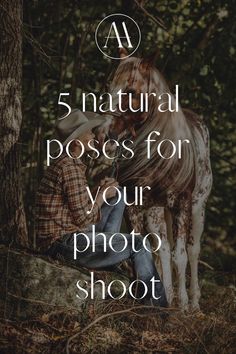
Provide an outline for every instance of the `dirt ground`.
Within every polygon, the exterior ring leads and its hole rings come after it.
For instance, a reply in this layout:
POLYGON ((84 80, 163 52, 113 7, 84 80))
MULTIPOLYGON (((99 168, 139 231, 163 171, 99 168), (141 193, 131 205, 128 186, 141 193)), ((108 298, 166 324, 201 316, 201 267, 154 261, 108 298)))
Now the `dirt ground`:
POLYGON ((134 304, 130 300, 116 301, 107 300, 93 303, 84 308, 82 313, 70 312, 52 312, 30 321, 17 322, 1 319, 0 330, 0 354, 47 353, 74 353, 78 354, 97 353, 125 354, 130 353, 135 354, 140 353, 144 354, 155 353, 194 353, 231 354, 235 353, 236 333, 236 275, 231 272, 223 272, 207 269, 202 266, 201 283, 202 287, 201 312, 184 314, 180 312, 176 308, 172 308, 167 311, 168 315, 162 315, 156 310, 152 308, 138 308, 138 303, 134 304))

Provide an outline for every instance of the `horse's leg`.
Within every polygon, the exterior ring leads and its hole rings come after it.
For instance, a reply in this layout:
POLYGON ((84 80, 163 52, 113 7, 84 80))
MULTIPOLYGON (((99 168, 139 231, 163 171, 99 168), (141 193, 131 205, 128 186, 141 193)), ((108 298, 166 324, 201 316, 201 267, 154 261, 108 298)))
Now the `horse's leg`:
POLYGON ((134 232, 140 233, 142 236, 144 233, 144 209, 142 206, 138 206, 132 205, 125 209, 125 219, 129 233, 133 228, 134 232))
POLYGON ((200 249, 200 242, 201 236, 203 232, 204 226, 204 219, 206 203, 211 190, 212 184, 212 174, 210 161, 209 148, 209 134, 207 129, 203 124, 202 129, 202 135, 204 139, 205 149, 199 155, 197 163, 198 169, 196 176, 197 176, 195 188, 195 191, 193 195, 192 212, 192 225, 189 239, 187 248, 188 256, 190 264, 191 272, 190 288, 191 306, 191 310, 198 310, 199 308, 200 290, 198 280, 198 265, 200 249))
POLYGON ((204 209, 200 208, 192 213, 192 229, 191 236, 189 240, 187 248, 188 256, 190 264, 191 272, 190 288, 191 308, 193 310, 198 310, 199 308, 200 290, 198 282, 198 264, 200 249, 200 239, 203 231, 204 223, 204 209))
POLYGON ((173 261, 175 265, 177 270, 178 284, 178 295, 180 308, 185 311, 188 310, 188 296, 186 288, 186 271, 187 263, 188 259, 186 249, 186 241, 189 229, 187 224, 192 221, 188 220, 189 214, 185 208, 181 208, 181 205, 179 205, 179 208, 172 211, 173 227, 173 232, 174 244, 175 244, 173 252, 173 261))
MULTIPOLYGON (((167 227, 165 219, 164 207, 155 206, 148 209, 146 213, 146 222, 147 232, 154 233, 158 234, 162 242, 159 251, 160 258, 161 262, 162 272, 162 279, 166 294, 169 305, 171 305, 173 298, 172 272, 171 263, 171 252, 170 245, 168 240, 167 231, 167 227)), ((153 237, 154 242, 153 243, 156 249, 157 243, 155 237, 153 237)))

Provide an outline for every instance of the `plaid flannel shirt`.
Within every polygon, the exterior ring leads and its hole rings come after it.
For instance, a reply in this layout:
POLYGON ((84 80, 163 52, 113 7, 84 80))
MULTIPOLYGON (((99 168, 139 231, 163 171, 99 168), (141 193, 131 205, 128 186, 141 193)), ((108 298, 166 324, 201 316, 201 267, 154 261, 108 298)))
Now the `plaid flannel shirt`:
POLYGON ((54 241, 66 234, 81 231, 86 231, 89 225, 97 223, 101 217, 99 207, 95 204, 90 214, 86 212, 91 209, 92 205, 86 189, 87 183, 85 175, 86 167, 81 160, 77 160, 70 158, 65 154, 61 154, 63 155, 55 161, 53 165, 49 166, 41 182, 37 193, 35 214, 36 218, 36 246, 37 250, 44 251, 48 249, 54 241))

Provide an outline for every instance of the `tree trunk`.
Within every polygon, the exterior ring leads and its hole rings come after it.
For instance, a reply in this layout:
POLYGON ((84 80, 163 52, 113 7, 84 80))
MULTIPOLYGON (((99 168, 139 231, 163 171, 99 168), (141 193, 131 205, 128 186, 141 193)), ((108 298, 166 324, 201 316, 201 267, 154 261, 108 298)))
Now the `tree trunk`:
POLYGON ((19 137, 22 119, 21 104, 22 55, 22 0, 1 0, 0 5, 0 107, 0 209, 0 242, 9 243, 16 243, 22 246, 26 246, 28 242, 25 216, 24 211, 20 175, 20 160, 19 137))

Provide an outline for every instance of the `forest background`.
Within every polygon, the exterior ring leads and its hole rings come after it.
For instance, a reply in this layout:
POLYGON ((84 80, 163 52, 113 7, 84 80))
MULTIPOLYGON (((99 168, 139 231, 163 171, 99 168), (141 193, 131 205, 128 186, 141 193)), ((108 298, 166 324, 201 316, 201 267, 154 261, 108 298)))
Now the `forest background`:
POLYGON ((58 97, 61 92, 69 92, 71 96, 65 101, 73 107, 81 107, 82 92, 93 92, 98 95, 105 91, 108 77, 116 64, 113 60, 104 57, 97 49, 94 39, 94 32, 99 21, 110 13, 120 12, 134 17, 141 29, 142 39, 137 55, 144 57, 157 50, 156 65, 167 80, 171 88, 180 85, 180 102, 183 107, 187 107, 203 116, 210 131, 211 143, 211 158, 214 180, 213 189, 208 203, 205 230, 204 247, 214 255, 214 265, 231 270, 236 240, 235 209, 236 182, 234 177, 236 169, 235 96, 235 50, 236 25, 233 1, 159 1, 103 1, 96 2, 52 0, 46 1, 25 2, 24 7, 23 88, 23 124, 21 137, 25 198, 25 206, 30 233, 32 236, 33 222, 33 203, 37 186, 42 176, 45 163, 45 140, 51 137, 55 121, 59 115, 58 97))
MULTIPOLYGON (((46 140, 52 136, 55 122, 61 113, 58 103, 59 93, 70 92, 67 102, 73 107, 81 107, 82 92, 92 92, 99 95, 105 91, 110 75, 118 64, 104 57, 97 48, 94 39, 94 34, 97 24, 107 15, 118 12, 129 15, 138 23, 142 33, 142 41, 136 54, 142 58, 157 51, 156 65, 167 80, 172 90, 179 84, 181 106, 189 108, 204 117, 210 132, 211 141, 211 160, 214 180, 213 187, 207 206, 206 220, 200 259, 200 276, 202 292, 201 306, 203 313, 185 315, 173 312, 165 326, 159 317, 135 313, 128 300, 124 302, 106 302, 84 309, 80 318, 73 310, 47 313, 45 304, 40 307, 46 314, 31 321, 10 321, 1 314, 0 331, 0 343, 1 353, 64 353, 67 346, 67 353, 146 353, 155 352, 208 353, 235 353, 236 247, 235 203, 236 187, 236 133, 235 128, 236 106, 235 86, 236 56, 236 21, 234 1, 188 0, 141 0, 89 1, 41 0, 27 1, 15 0, 3 0, 0 4, 0 30, 3 34, 0 38, 0 78, 4 79, 8 69, 22 88, 22 122, 20 139, 15 145, 14 134, 21 122, 21 110, 15 112, 14 121, 6 121, 12 111, 5 109, 5 105, 16 101, 13 88, 0 104, 0 128, 4 128, 1 136, 0 165, 0 243, 16 238, 29 238, 31 246, 34 242, 34 204, 36 191, 44 171, 46 155, 46 140), (18 146, 21 151, 21 169, 18 157, 18 146), (68 344, 70 340, 75 341, 70 352, 68 344), (21 201, 21 191, 23 187, 24 210, 21 201), (21 58, 24 67, 21 80, 21 58), (10 151, 4 150, 9 140, 10 151), (21 57, 21 39, 23 39, 23 52, 21 57), (28 235, 24 222, 25 210, 28 235), (23 24, 21 24, 21 10, 23 14, 23 24), (8 136, 13 136, 13 142, 8 136)), ((0 309, 7 309, 4 292, 8 283, 6 275, 0 288, 0 309)), ((2 262, 9 262, 2 244, 0 249, 2 262)), ((19 271, 18 267, 11 282, 15 286, 19 271)), ((16 293, 11 305, 22 301, 16 293)), ((32 265, 37 267, 37 258, 31 255, 32 265)), ((19 294, 25 284, 20 283, 19 294)), ((6 267, 1 265, 1 271, 6 272, 6 267)), ((43 288, 40 296, 46 293, 43 288)))

